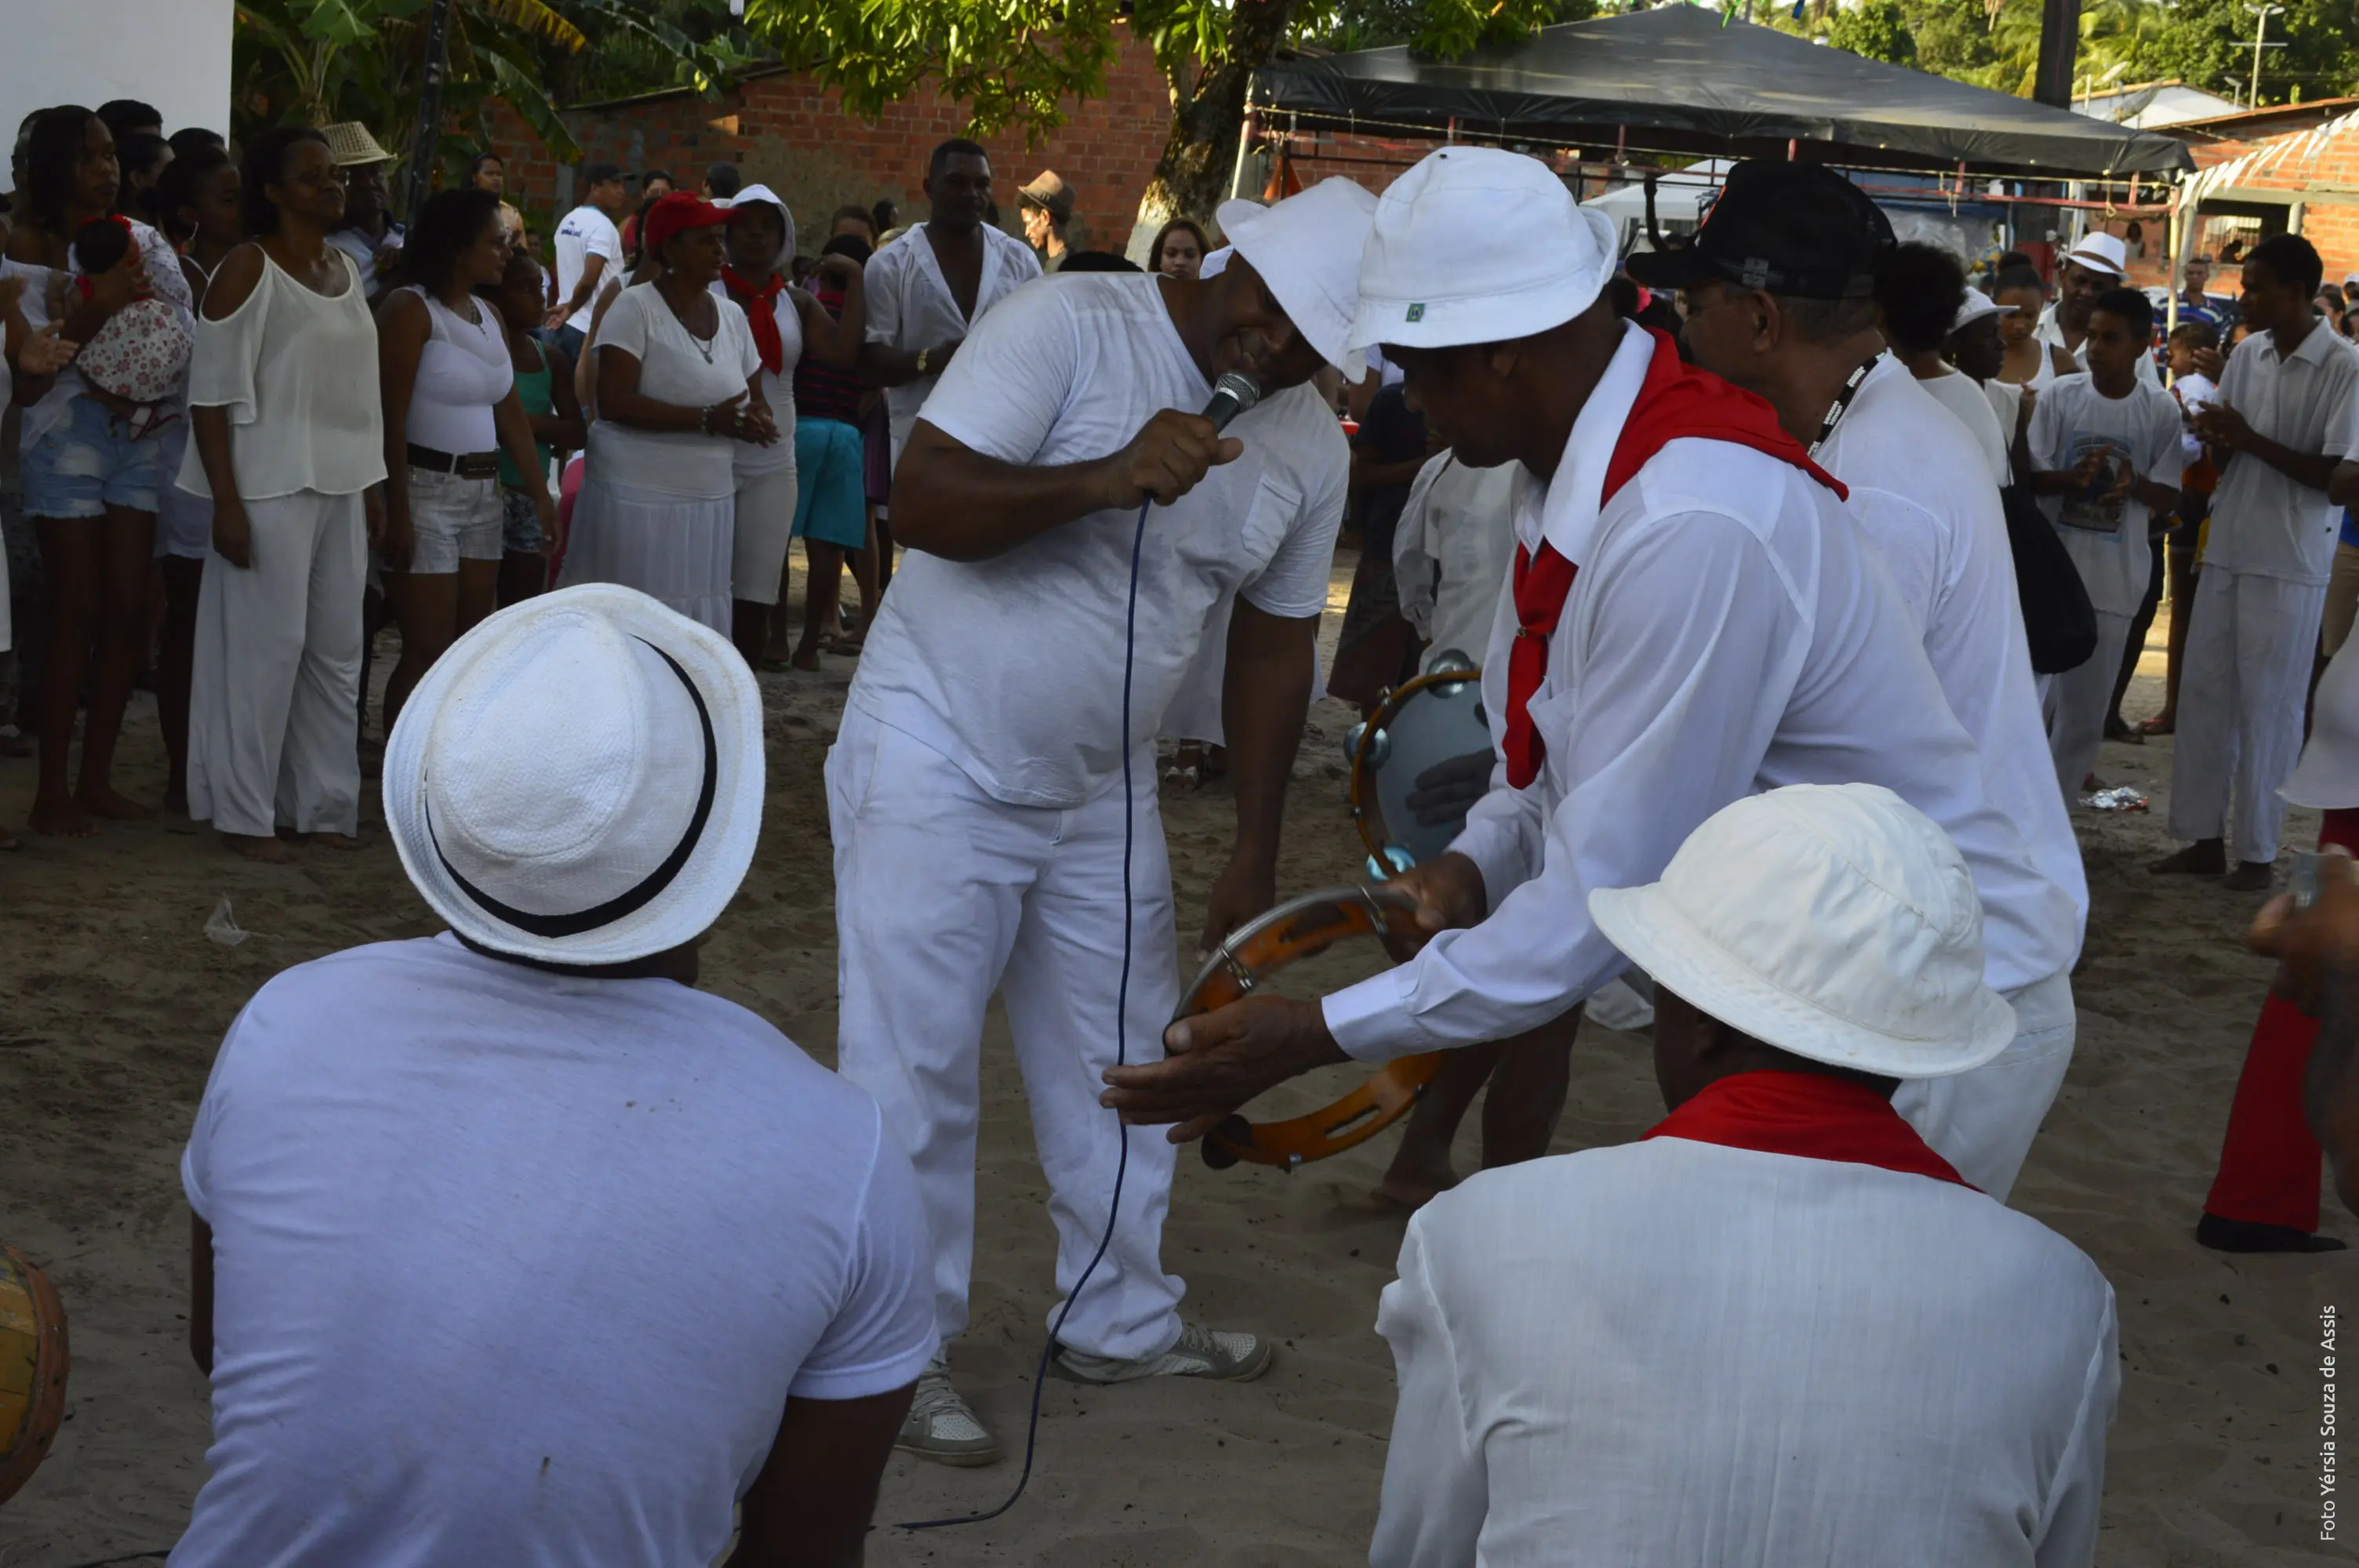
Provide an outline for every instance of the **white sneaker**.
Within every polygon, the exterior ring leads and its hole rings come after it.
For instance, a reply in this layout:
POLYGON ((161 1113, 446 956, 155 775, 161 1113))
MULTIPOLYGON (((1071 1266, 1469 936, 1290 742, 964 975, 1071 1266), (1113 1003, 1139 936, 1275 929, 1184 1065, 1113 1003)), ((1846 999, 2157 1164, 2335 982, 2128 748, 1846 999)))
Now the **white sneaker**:
POLYGON ((1273 1349, 1266 1337, 1250 1333, 1213 1331, 1198 1325, 1184 1323, 1180 1339, 1162 1355, 1140 1359, 1125 1359, 1098 1356, 1060 1346, 1052 1362, 1051 1372, 1068 1380, 1106 1385, 1154 1377, 1179 1376, 1226 1381, 1247 1381, 1261 1376, 1271 1363, 1273 1349))
POLYGON ((963 1468, 995 1464, 1001 1455, 996 1444, 951 1384, 945 1361, 939 1358, 929 1363, 919 1379, 909 1411, 896 1442, 896 1447, 936 1462, 963 1468))

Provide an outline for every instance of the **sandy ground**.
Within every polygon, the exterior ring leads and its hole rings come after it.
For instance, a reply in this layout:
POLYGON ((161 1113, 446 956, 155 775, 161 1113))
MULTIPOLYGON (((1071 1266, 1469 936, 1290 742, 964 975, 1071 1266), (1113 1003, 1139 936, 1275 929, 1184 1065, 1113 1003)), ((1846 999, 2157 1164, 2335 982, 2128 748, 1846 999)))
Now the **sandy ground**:
MULTIPOLYGON (((0 1235, 48 1267, 71 1309, 74 1358, 69 1420, 47 1465, 0 1516, 0 1568, 61 1568, 172 1542, 204 1473, 206 1388, 185 1355, 186 1222, 176 1162, 217 1041, 239 1005, 278 968, 351 945, 436 930, 378 827, 357 854, 311 851, 291 869, 245 865, 184 821, 157 821, 77 843, 37 839, 0 861, 0 1100, 12 1111, 0 1151, 0 1235), (224 896, 253 936, 234 947, 207 939, 204 923, 224 896)), ((2144 1568, 2347 1563, 2317 1539, 2318 1311, 2359 1293, 2359 1267, 2343 1258, 2230 1260, 2190 1239, 2267 971, 2236 940, 2257 900, 2144 872, 2161 850, 2170 746, 2105 747, 2104 775, 2152 792, 2154 814, 2079 818, 2094 895, 2075 1064, 2021 1182, 2016 1201, 2092 1253, 2119 1292, 2125 1368, 2099 1561, 2144 1568)), ((1283 1346, 1272 1374, 1251 1387, 1046 1388, 1037 1474, 1017 1509, 992 1523, 921 1536, 880 1530, 869 1560, 877 1564, 1035 1563, 1060 1568, 1302 1568, 1364 1562, 1390 1423, 1392 1366, 1372 1324, 1402 1223, 1368 1198, 1391 1136, 1296 1176, 1181 1161, 1166 1246, 1196 1315, 1276 1333, 1283 1346)), ((707 983, 832 1061, 833 938, 821 767, 846 680, 841 666, 823 676, 768 676, 771 805, 755 870, 705 957, 707 983)), ((1017 1081, 1000 1024, 986 1050, 975 1325, 953 1354, 962 1381, 1004 1442, 1019 1444, 1049 1292, 1051 1238, 1017 1081)), ((1322 704, 1299 764, 1280 882, 1288 892, 1354 879, 1362 855, 1343 811, 1337 742, 1349 716, 1322 704)), ((1577 1052, 1560 1151, 1632 1139, 1659 1115, 1642 1040, 1590 1028, 1577 1052)), ((1185 933, 1226 852, 1231 801, 1213 791, 1165 800, 1185 933)), ((953 1472, 896 1458, 878 1517, 901 1520, 995 1505, 1016 1468, 953 1472)), ((145 699, 130 723, 123 782, 136 795, 160 792, 161 753, 145 699)), ((32 788, 32 763, 0 761, 0 823, 22 824, 32 788)), ((1335 953, 1294 973, 1302 984, 1365 972, 1374 952, 1335 953)), ((2158 655, 2129 702, 2134 717, 2159 705, 2158 655)), ((2330 1202, 2328 1229, 2359 1232, 2330 1202)))

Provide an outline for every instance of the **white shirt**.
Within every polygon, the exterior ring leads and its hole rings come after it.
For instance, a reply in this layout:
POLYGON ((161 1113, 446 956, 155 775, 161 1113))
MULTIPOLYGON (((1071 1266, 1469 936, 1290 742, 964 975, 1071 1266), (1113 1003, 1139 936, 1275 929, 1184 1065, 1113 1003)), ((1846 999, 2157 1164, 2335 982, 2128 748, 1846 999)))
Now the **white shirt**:
MULTIPOLYGON (((711 342, 692 337, 652 282, 629 287, 609 308, 601 323, 593 351, 626 351, 641 360, 638 391, 644 395, 671 405, 699 408, 745 395, 760 362, 744 310, 726 299, 716 301, 717 328, 711 342)), ((601 416, 589 428, 588 472, 608 482, 636 490, 694 499, 724 498, 734 493, 734 449, 745 443, 696 430, 654 431, 634 428, 601 416)))
MULTIPOLYGON (((2067 341, 2058 316, 2058 302, 2052 301, 2043 310, 2035 330, 2035 337, 2040 341, 2069 351, 2074 351, 2067 341)), ((2160 387, 2163 380, 2152 351, 2139 353, 2136 360, 2136 376, 2141 384, 2160 387)), ((2044 384, 2036 378, 2033 386, 2038 389, 2044 384)))
MULTIPOLYGON (((2035 471, 2072 470, 2092 450, 2106 453, 2108 466, 2099 489, 2109 488, 2117 464, 2125 460, 2139 477, 2177 490, 2186 460, 2180 439, 2183 427, 2180 404, 2167 390, 2135 383, 2128 395, 2115 400, 2098 393, 2089 372, 2061 378, 2042 395, 2031 418, 2026 443, 2035 471)), ((2096 611, 2127 618, 2136 615, 2153 572, 2148 507, 2131 495, 2112 503, 2071 493, 2041 495, 2040 505, 2060 535, 2096 611)))
MULTIPOLYGON (((804 349, 799 312, 791 288, 781 289, 771 305, 782 343, 781 368, 775 373, 765 365, 759 365, 760 385, 779 433, 779 441, 766 448, 745 442, 733 442, 733 467, 739 480, 792 470, 796 467, 794 373, 804 349)), ((732 297, 724 284, 716 279, 711 289, 718 302, 745 313, 732 297)))
POLYGON ((1478 663, 1485 654, 1499 600, 1510 579, 1516 544, 1514 513, 1519 463, 1484 469, 1469 468, 1446 450, 1427 460, 1413 482, 1393 540, 1400 613, 1427 643, 1426 663, 1452 650, 1478 663))
POLYGON ((189 1202, 213 1229, 216 1285, 211 1472, 174 1558, 184 1568, 296 1562, 669 1568, 714 1562, 733 1532, 732 1507, 760 1469, 789 1396, 850 1400, 908 1385, 933 1352, 928 1242, 911 1170, 866 1092, 826 1071, 748 1011, 669 980, 570 979, 475 955, 448 936, 359 947, 288 970, 268 983, 234 1022, 215 1062, 181 1167, 189 1202))
MULTIPOLYGON (((2035 868, 2014 822, 1987 804, 1974 744, 1951 713, 1882 558, 1834 494, 1780 460, 1728 443, 1675 439, 1600 510, 1604 470, 1644 377, 1654 341, 1628 324, 1621 347, 1576 420, 1552 483, 1518 483, 1517 539, 1551 544, 1578 568, 1530 712, 1547 752, 1540 776, 1524 791, 1506 784, 1503 763, 1454 846, 1480 867, 1493 913, 1481 925, 1440 934, 1411 961, 1324 999, 1325 1022, 1346 1053, 1366 1062, 1518 1034, 1560 1014, 1627 966, 1587 915, 1588 890, 1652 882, 1695 826, 1736 798, 1791 783, 1884 784, 1940 824, 1960 846, 1984 899, 1990 984, 2008 990, 2053 975, 2076 945, 2081 917, 2071 895, 2035 868)), ((1484 701, 1496 734, 1503 729, 1514 618, 1505 595, 1484 662, 1484 701)))
POLYGON ((364 291, 375 292, 378 280, 380 256, 386 250, 398 250, 405 243, 404 226, 389 221, 382 236, 374 239, 356 227, 343 227, 332 232, 327 237, 328 243, 342 252, 353 261, 364 291))
MULTIPOLYGON (((266 255, 255 290, 226 319, 198 319, 188 394, 191 406, 218 406, 226 410, 238 492, 246 502, 309 492, 339 495, 357 492, 386 478, 375 328, 357 270, 346 257, 347 286, 334 297, 322 297, 289 276, 266 255)), ((188 445, 177 481, 179 489, 212 497, 196 442, 188 445)))
MULTIPOLYGON (((1120 710, 1128 580, 1137 510, 1092 512, 990 559, 962 563, 911 549, 864 649, 849 700, 954 761, 988 794, 1008 804, 1064 808, 1081 805, 1118 776, 1125 749, 1120 710)), ((1349 449, 1332 415, 1309 384, 1267 397, 1227 427, 1245 455, 1214 470, 1174 506, 1152 508, 1141 557, 1129 746, 1151 741, 1185 678, 1213 606, 1232 592, 1275 617, 1320 615, 1348 483, 1349 449)), ((972 450, 1019 466, 1057 467, 1099 459, 1125 446, 1159 409, 1201 410, 1212 391, 1172 323, 1156 275, 1071 275, 1014 295, 981 320, 926 406, 925 421, 972 450)))
POLYGON ((2041 1225, 1971 1189, 1911 1173, 1663 1137, 1480 1173, 1413 1216, 1377 1322, 1397 1361, 1398 1400, 1370 1563, 1382 1568, 2088 1568, 2097 1545, 2106 1433, 2119 1388, 2114 1292, 2085 1255, 2041 1225))
MULTIPOLYGON (((2273 332, 2250 335, 2230 355, 2216 397, 2243 415, 2253 430, 2299 453, 2347 456, 2359 449, 2359 352, 2321 323, 2312 326, 2289 358, 2278 355, 2273 332)), ((2204 556, 2205 567, 2318 586, 2329 582, 2340 515, 2322 490, 2307 487, 2251 454, 2234 454, 2223 467, 2215 491, 2204 556)))
POLYGON ((1988 395, 1983 384, 1953 369, 1941 376, 1919 380, 1919 385, 1958 419, 1983 455, 1996 486, 2005 487, 2011 480, 2008 449, 2014 432, 2011 423, 2002 429, 1996 401, 1988 395))
POLYGON ((2216 403, 2219 396, 2217 384, 2196 372, 2174 377, 2170 389, 2182 412, 2180 440, 2185 467, 2191 467, 2206 459, 2206 447, 2193 428, 2191 416, 2200 409, 2216 403))
MULTIPOLYGON (((865 340, 912 352, 970 337, 984 316, 1018 287, 1041 276, 1039 260, 1030 247, 987 224, 981 226, 984 252, 973 319, 962 312, 947 283, 923 222, 875 253, 864 265, 865 340)), ((911 427, 940 378, 931 374, 886 390, 893 457, 897 463, 911 427)))
POLYGON ((2039 873, 2066 893, 2077 913, 2067 940, 2010 953, 2010 966, 2047 964, 2028 979, 2064 971, 2077 957, 2089 899, 2081 852, 2057 784, 2021 614, 2012 549, 1997 486, 1955 419, 1896 358, 1882 355, 1818 454, 1818 462, 1850 488, 1850 507, 1890 568, 1949 707, 1980 751, 1984 799, 2016 825, 2039 873))
POLYGON ((558 304, 571 302, 592 255, 604 258, 599 283, 587 300, 567 319, 565 325, 587 332, 598 297, 622 285, 622 246, 620 232, 613 219, 596 206, 584 203, 569 212, 558 226, 555 237, 558 304))

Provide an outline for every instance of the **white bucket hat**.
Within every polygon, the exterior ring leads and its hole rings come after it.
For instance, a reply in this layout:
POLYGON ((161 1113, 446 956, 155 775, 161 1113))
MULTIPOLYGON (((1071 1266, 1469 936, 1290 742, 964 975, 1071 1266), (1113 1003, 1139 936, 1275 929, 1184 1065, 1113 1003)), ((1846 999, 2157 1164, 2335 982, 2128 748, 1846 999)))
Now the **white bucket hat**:
POLYGON ((1378 199, 1350 179, 1335 176, 1269 207, 1241 199, 1222 203, 1215 215, 1227 244, 1258 273, 1304 340, 1354 383, 1364 374, 1364 364, 1352 350, 1351 330, 1357 308, 1360 265, 1378 199))
POLYGON ((2096 232, 2087 234, 2068 252, 2064 259, 2068 263, 2076 263, 2093 271, 2119 277, 2125 273, 2127 262, 2126 247, 2123 240, 2110 233, 2096 232))
POLYGON ((1962 856, 1937 825, 1881 785, 1793 785, 1738 801, 1712 816, 1689 837, 1654 885, 1590 892, 1589 910, 1600 931, 1636 964, 1701 1012, 1798 1056, 1863 1072, 1908 1079, 1951 1076, 1985 1064, 2005 1050, 2017 1033, 2013 1009, 1984 982, 1981 903, 1962 856))
POLYGON ((2017 306, 1998 304, 1977 288, 1968 287, 1953 320, 1951 330, 1956 331, 1973 322, 1988 317, 2017 313, 2017 306))
POLYGON ((1352 346, 1447 347, 1525 338, 1560 325, 1593 305, 1615 269, 1614 225, 1603 213, 1580 207, 1555 172, 1534 157, 1495 148, 1459 146, 1433 152, 1396 180, 1378 201, 1359 278, 1359 309, 1351 336, 1352 346))
POLYGON ((632 589, 590 584, 532 598, 489 617, 448 648, 412 692, 386 744, 383 799, 390 832, 412 884, 457 935, 503 954, 574 966, 613 965, 671 949, 702 934, 731 901, 749 865, 759 833, 765 780, 760 695, 752 676, 728 640, 632 589))

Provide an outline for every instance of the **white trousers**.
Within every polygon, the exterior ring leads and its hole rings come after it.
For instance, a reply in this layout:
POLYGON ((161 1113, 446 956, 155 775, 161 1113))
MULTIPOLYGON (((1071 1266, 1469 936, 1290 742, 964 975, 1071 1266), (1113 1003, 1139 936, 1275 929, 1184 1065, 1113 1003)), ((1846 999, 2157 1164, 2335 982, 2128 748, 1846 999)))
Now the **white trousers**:
POLYGON ((269 837, 282 822, 302 832, 355 833, 361 781, 357 751, 366 544, 362 496, 304 492, 245 503, 251 531, 250 567, 237 568, 209 550, 197 613, 191 685, 188 790, 191 816, 226 833, 269 837))
POLYGON ((2082 796, 2083 784, 2098 758, 2104 721, 2128 638, 2132 617, 2096 611, 2097 643, 2092 656, 2075 668, 2049 676, 2040 689, 2052 757, 2068 806, 2082 796))
POLYGON ((2006 1202, 2038 1130, 2061 1085, 2071 1058, 2076 1033, 2076 1017, 2069 974, 2061 972, 2006 995, 2017 1012, 2017 1034, 2000 1056, 1967 1073, 1940 1078, 1902 1081, 1891 1104, 1966 1181, 2001 1202, 2006 1202))
MULTIPOLYGON (((946 756, 851 706, 825 765, 836 874, 840 994, 839 1071, 874 1094, 913 1162, 932 1238, 935 1321, 945 1345, 966 1327, 973 1248, 979 1061, 985 1007, 996 989, 1006 1008, 1058 1238, 1056 1275, 1060 1299, 1071 1290, 1103 1234, 1125 1129, 1098 1101, 1102 1070, 1116 1062, 1115 1013, 1121 963, 1125 802, 1119 784, 1073 810, 1015 806, 992 798, 946 756)), ((1178 1339, 1183 1282, 1160 1268, 1159 1247, 1176 1152, 1159 1127, 1127 1130, 1128 1160, 1112 1244, 1063 1325, 1061 1342, 1085 1353, 1132 1359, 1161 1354, 1178 1339)), ((1133 951, 1127 1009, 1127 1059, 1160 1060, 1162 1030, 1178 1002, 1175 916, 1150 747, 1136 758, 1133 951)))
POLYGON ((2201 573, 2186 641, 2175 744, 2169 829, 2174 839, 2226 838, 2234 860, 2269 862, 2276 859, 2288 806, 2277 793, 2298 762, 2303 738, 2309 684, 2319 638, 2326 587, 2232 572, 2212 565, 2201 573))
POLYGON ((739 476, 734 502, 731 594, 734 600, 767 606, 777 604, 798 504, 798 470, 790 467, 770 472, 739 476))

